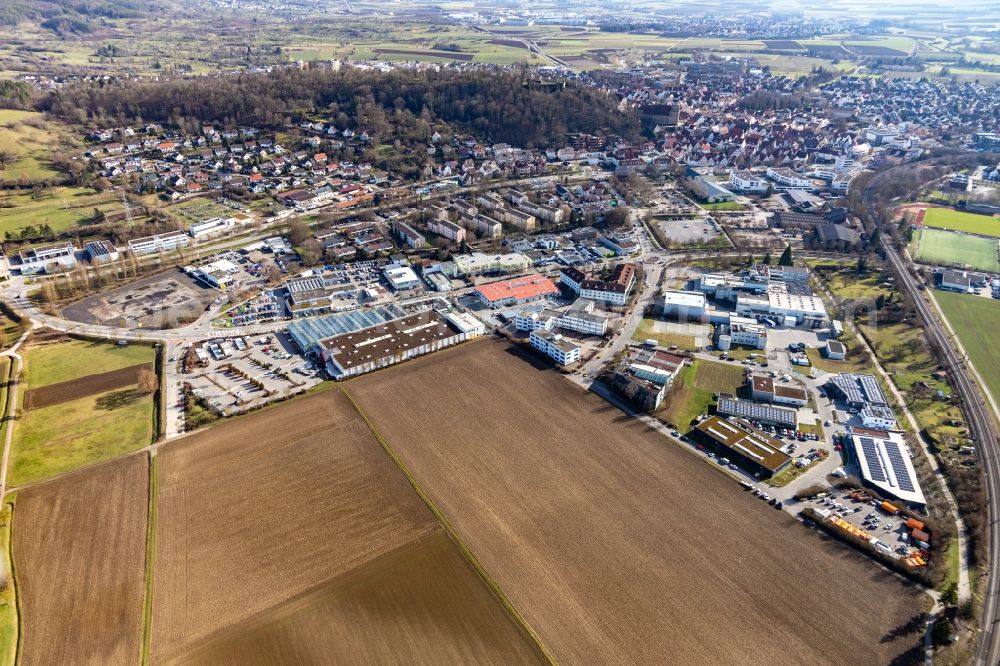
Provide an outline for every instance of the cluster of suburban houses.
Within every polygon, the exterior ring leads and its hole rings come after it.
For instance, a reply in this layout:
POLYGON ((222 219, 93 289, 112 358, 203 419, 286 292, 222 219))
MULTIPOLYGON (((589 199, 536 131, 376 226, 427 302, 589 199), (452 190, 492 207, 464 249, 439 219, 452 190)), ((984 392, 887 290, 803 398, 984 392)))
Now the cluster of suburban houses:
MULTIPOLYGON (((112 179, 133 174, 138 176, 140 190, 168 192, 174 199, 210 191, 244 187, 254 193, 278 194, 287 190, 309 190, 319 188, 329 181, 332 187, 337 188, 340 180, 361 180, 368 184, 392 185, 387 176, 374 170, 369 164, 340 160, 324 151, 313 149, 306 140, 305 148, 295 150, 287 148, 273 138, 265 136, 257 128, 219 129, 213 126, 204 126, 199 133, 191 134, 164 130, 160 125, 151 124, 139 129, 128 127, 95 131, 87 137, 93 144, 84 155, 97 164, 97 174, 112 179)), ((325 144, 334 148, 348 146, 353 136, 325 144)))
MULTIPOLYGON (((985 132, 996 127, 995 111, 1000 102, 1000 87, 971 82, 883 77, 842 76, 824 85, 820 91, 838 116, 855 119, 877 126, 905 127, 911 137, 933 137, 933 133, 965 131, 973 127, 985 132)), ((898 130, 893 130, 890 139, 898 141, 900 134, 898 130)))

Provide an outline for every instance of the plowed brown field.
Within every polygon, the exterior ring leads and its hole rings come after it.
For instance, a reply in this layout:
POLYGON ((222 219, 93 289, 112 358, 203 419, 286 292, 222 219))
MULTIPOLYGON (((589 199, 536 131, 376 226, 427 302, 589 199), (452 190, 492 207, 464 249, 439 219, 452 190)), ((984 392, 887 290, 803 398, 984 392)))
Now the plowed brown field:
POLYGON ((492 599, 478 576, 441 529, 387 553, 346 574, 233 629, 183 657, 184 664, 248 666, 258 664, 443 664, 526 664, 542 662, 519 635, 501 605, 492 599))
POLYGON ((922 594, 851 551, 820 539, 787 516, 742 492, 734 481, 555 373, 541 370, 504 343, 486 341, 467 345, 348 382, 347 389, 555 657, 562 664, 627 663, 728 664, 881 664, 920 656, 919 613, 926 607, 922 594))
POLYGON ((159 492, 154 584, 153 661, 188 661, 188 650, 200 646, 223 660, 255 661, 247 647, 273 642, 264 654, 277 654, 286 663, 330 663, 336 648, 351 656, 340 663, 372 661, 396 648, 400 664, 431 659, 437 653, 456 663, 478 650, 473 660, 516 663, 532 659, 535 649, 481 580, 477 586, 453 554, 435 575, 425 553, 423 565, 409 565, 392 555, 439 536, 443 529, 340 391, 328 391, 218 426, 162 450, 158 465, 159 492), (463 579, 464 595, 449 598, 442 585, 463 579), (418 566, 424 579, 408 580, 407 566, 418 566), (455 604, 453 609, 437 607, 434 599, 455 604), (339 649, 330 642, 345 641, 339 649))
POLYGON ((49 406, 109 391, 118 388, 134 385, 142 368, 151 366, 147 364, 138 364, 133 366, 107 372, 91 375, 78 379, 47 385, 37 389, 31 389, 25 392, 25 410, 40 409, 49 406))
POLYGON ((134 455, 18 492, 13 525, 13 548, 23 632, 19 664, 137 664, 140 658, 148 497, 148 456, 134 455))

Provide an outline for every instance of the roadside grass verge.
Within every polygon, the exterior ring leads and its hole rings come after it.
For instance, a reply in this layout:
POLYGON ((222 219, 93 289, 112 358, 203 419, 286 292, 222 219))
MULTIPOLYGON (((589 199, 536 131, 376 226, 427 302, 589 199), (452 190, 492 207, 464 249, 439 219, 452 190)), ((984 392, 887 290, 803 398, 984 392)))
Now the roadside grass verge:
POLYGON ((158 462, 156 456, 149 456, 149 483, 146 548, 145 587, 142 628, 142 635, 140 663, 144 665, 150 663, 152 635, 153 610, 154 570, 156 535, 158 483, 158 462))
POLYGON ((17 647, 20 634, 19 615, 17 606, 16 583, 13 564, 11 544, 11 535, 14 505, 13 500, 7 499, 0 511, 0 552, 3 558, 3 564, 0 582, 0 661, 4 664, 16 664, 17 647))

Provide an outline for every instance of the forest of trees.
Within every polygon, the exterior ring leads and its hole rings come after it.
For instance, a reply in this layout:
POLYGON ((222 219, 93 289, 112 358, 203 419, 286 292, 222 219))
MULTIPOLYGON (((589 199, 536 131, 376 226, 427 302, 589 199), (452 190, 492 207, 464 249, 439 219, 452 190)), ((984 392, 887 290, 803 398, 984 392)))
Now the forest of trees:
POLYGON ((525 73, 395 71, 386 73, 347 68, 318 67, 306 70, 283 69, 272 72, 153 81, 135 80, 121 81, 99 86, 89 83, 67 86, 38 100, 37 107, 72 122, 103 125, 128 123, 139 120, 166 123, 194 130, 202 123, 279 128, 307 118, 333 119, 373 135, 374 142, 390 140, 408 128, 429 129, 430 124, 443 123, 470 132, 483 139, 525 147, 547 146, 567 133, 605 131, 634 139, 640 132, 640 122, 634 111, 619 111, 617 98, 596 88, 576 84, 542 85, 525 73))

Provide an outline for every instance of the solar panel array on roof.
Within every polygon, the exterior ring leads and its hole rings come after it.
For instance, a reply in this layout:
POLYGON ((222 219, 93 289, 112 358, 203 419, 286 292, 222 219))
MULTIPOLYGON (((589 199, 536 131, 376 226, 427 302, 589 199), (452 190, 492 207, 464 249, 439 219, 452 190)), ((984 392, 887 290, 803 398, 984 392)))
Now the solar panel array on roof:
POLYGON ((864 454, 869 476, 872 480, 881 482, 888 481, 880 464, 876 445, 873 439, 863 436, 860 440, 864 454))
POLYGON ((844 395, 847 401, 854 403, 860 403, 865 402, 865 397, 854 380, 854 375, 838 375, 832 378, 832 382, 844 395))
POLYGON ((914 485, 903 459, 903 454, 895 442, 885 441, 884 446, 899 487, 903 490, 911 492, 914 491, 914 485))
POLYGON ((288 329, 290 335, 301 349, 305 350, 323 340, 342 334, 360 330, 381 324, 404 317, 406 313, 397 305, 391 304, 386 306, 375 308, 300 320, 289 324, 288 329))
POLYGON ((743 418, 795 427, 796 423, 796 415, 793 410, 776 407, 770 405, 757 403, 720 396, 718 403, 717 410, 720 414, 737 416, 743 418))
POLYGON ((855 375, 855 377, 860 384, 864 392, 868 402, 873 404, 880 405, 887 404, 881 388, 873 375, 855 375))

